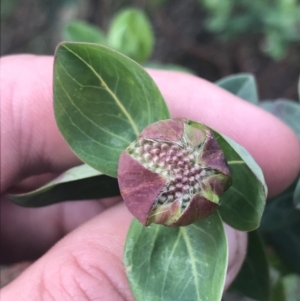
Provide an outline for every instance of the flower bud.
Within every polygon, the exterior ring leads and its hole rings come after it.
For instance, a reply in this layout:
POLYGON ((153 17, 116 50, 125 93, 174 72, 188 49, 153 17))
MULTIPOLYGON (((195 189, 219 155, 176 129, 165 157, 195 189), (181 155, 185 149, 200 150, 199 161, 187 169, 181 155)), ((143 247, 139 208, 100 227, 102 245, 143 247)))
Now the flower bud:
POLYGON ((209 128, 201 124, 186 119, 176 118, 153 123, 143 130, 139 137, 124 150, 120 157, 118 171, 118 178, 121 194, 130 212, 143 224, 147 226, 152 223, 162 224, 166 226, 185 226, 207 217, 218 208, 220 195, 231 185, 231 175, 223 152, 209 128))

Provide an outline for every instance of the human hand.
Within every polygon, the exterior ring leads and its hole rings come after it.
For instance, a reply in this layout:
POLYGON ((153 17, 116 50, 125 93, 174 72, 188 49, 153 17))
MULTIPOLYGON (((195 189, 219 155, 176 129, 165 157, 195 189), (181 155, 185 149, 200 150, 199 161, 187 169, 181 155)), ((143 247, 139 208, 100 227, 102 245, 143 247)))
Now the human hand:
MULTIPOLYGON (((38 209, 17 207, 2 196, 1 203, 1 240, 2 250, 1 263, 38 259, 14 281, 1 290, 1 300, 103 300, 107 301, 134 300, 129 287, 123 265, 123 248, 128 228, 132 217, 119 198, 98 201, 68 202, 38 209)), ((1 195, 16 185, 19 189, 38 184, 42 178, 39 176, 20 183, 26 177, 46 173, 56 174, 80 163, 63 139, 56 126, 52 106, 52 75, 53 57, 24 56, 5 57, 1 62, 1 195)), ((153 70, 149 72, 157 83, 167 102, 173 117, 184 117, 204 123, 229 136, 245 147, 252 155, 263 169, 268 187, 270 196, 277 194, 289 185, 300 170, 300 146, 297 138, 289 128, 269 114, 248 103, 243 101, 205 81, 187 74, 153 70)), ((246 246, 246 234, 226 227, 230 251, 226 286, 232 281, 241 265, 245 254, 246 246)))

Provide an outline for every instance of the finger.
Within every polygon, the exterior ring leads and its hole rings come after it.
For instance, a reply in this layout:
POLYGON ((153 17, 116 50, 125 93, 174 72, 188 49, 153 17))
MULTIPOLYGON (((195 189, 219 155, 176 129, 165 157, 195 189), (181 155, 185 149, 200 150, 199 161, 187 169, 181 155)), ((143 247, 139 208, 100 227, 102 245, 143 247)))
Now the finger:
POLYGON ((91 200, 67 202, 45 207, 37 208, 24 208, 16 205, 6 198, 3 197, 1 201, 0 222, 1 244, 2 248, 1 253, 0 264, 8 264, 23 261, 32 261, 41 256, 53 245, 60 239, 83 223, 112 206, 122 201, 120 197, 109 198, 98 200, 91 200))
MULTIPOLYGON (((134 300, 127 281, 123 261, 123 252, 126 236, 132 217, 125 208, 123 204, 119 204, 81 226, 64 238, 9 285, 2 290, 2 300, 17 300, 21 296, 23 300, 46 300, 50 299, 57 300, 104 300, 109 301, 134 300)), ((235 272, 239 269, 246 251, 246 233, 238 232, 227 226, 226 231, 230 242, 229 255, 228 275, 226 283, 227 287, 232 282, 235 272)))
POLYGON ((59 172, 79 163, 79 161, 71 151, 59 132, 54 119, 52 100, 52 89, 53 57, 40 57, 29 55, 17 55, 1 58, 1 71, 0 75, 1 85, 1 143, 1 190, 2 192, 15 183, 19 179, 29 175, 47 172, 59 172))

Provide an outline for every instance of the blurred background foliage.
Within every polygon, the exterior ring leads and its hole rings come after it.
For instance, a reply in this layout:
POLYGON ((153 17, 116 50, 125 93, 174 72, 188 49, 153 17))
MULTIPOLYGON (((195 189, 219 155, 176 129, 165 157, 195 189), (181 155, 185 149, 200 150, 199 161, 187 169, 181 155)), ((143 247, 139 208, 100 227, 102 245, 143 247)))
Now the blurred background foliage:
POLYGON ((1 0, 1 55, 16 53, 53 54, 56 46, 62 40, 77 40, 94 42, 105 44, 118 50, 147 66, 158 68, 163 63, 170 69, 183 68, 211 81, 215 81, 226 75, 243 72, 254 74, 258 82, 259 93, 262 99, 273 99, 277 97, 297 99, 297 82, 300 70, 300 4, 298 0, 144 0, 1 0))

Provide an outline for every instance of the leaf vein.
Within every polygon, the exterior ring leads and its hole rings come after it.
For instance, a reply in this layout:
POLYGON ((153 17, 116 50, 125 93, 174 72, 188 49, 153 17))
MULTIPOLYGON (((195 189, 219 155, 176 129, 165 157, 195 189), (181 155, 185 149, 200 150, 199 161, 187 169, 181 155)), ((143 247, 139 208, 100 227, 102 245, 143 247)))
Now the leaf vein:
POLYGON ((200 293, 199 290, 200 290, 197 279, 198 274, 197 272, 195 256, 192 248, 191 243, 188 236, 187 231, 185 228, 181 227, 180 230, 182 232, 183 238, 186 244, 187 249, 190 256, 190 260, 192 268, 192 272, 194 275, 194 281, 195 287, 197 294, 198 301, 201 301, 200 293))
MULTIPOLYGON (((60 79, 58 79, 61 84, 61 86, 66 95, 70 102, 78 111, 85 119, 91 123, 96 127, 103 132, 107 134, 115 137, 120 140, 122 140, 128 144, 128 145, 132 142, 124 138, 109 131, 105 130, 92 120, 86 116, 74 102, 71 98, 67 91, 65 89, 60 79)), ((104 144, 98 143, 100 142, 91 137, 86 134, 86 135, 99 144, 103 145, 104 144)), ((71 118, 65 109, 66 114, 69 116, 70 120, 71 118)), ((83 133, 86 133, 81 130, 79 130, 83 133)), ((79 128, 77 125, 76 127, 79 129, 79 128)), ((73 121, 74 127, 75 125, 73 121)))
POLYGON ((133 130, 137 137, 138 136, 140 131, 138 129, 132 118, 122 103, 109 87, 107 84, 100 75, 92 66, 92 65, 88 63, 80 56, 76 53, 70 49, 65 45, 63 45, 67 50, 75 56, 87 66, 99 80, 102 86, 104 87, 114 100, 128 120, 133 129, 133 130))

